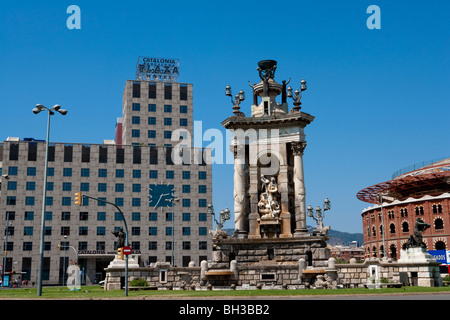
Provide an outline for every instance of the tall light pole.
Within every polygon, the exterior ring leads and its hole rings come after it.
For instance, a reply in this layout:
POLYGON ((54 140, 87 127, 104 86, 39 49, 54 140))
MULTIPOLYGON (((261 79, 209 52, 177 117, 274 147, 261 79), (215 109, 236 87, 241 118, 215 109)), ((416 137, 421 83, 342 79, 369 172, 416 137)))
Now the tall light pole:
POLYGON ((380 204, 381 217, 382 233, 383 239, 382 237, 383 243, 383 256, 387 258, 388 258, 387 254, 386 254, 385 235, 384 215, 383 214, 383 201, 384 199, 392 201, 395 199, 391 197, 388 197, 392 195, 388 192, 384 193, 380 193, 376 194, 378 200, 380 204))
POLYGON ((180 199, 179 198, 175 198, 173 194, 173 196, 171 199, 167 200, 172 203, 172 240, 171 257, 171 261, 172 267, 176 266, 174 264, 174 206, 177 201, 178 203, 180 199))
MULTIPOLYGON (((10 225, 9 218, 9 212, 6 212, 6 220, 7 218, 5 229, 5 233, 4 252, 2 268, 2 276, 1 278, 2 282, 2 286, 6 285, 5 284, 4 281, 4 277, 6 262, 7 250, 7 246, 9 230, 9 223, 10 225)), ((9 175, 3 175, 0 177, 5 179, 8 180, 10 179, 9 175)), ((1 190, 1 179, 0 181, 0 192, 1 190)))
POLYGON ((36 107, 32 110, 34 114, 37 114, 44 110, 48 111, 47 131, 46 140, 45 170, 44 173, 43 198, 42 203, 41 230, 40 249, 40 257, 38 273, 38 286, 37 295, 40 296, 42 295, 42 284, 43 262, 44 238, 45 230, 45 217, 46 203, 47 183, 48 161, 48 149, 50 126, 50 116, 55 114, 54 111, 58 112, 63 115, 67 115, 67 110, 61 109, 60 105, 56 105, 49 109, 41 104, 37 104, 36 107))

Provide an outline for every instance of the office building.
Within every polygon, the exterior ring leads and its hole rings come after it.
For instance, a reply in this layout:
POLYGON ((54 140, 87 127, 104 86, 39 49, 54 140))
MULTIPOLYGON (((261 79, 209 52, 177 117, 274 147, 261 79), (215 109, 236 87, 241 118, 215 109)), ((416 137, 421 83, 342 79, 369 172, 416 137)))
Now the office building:
MULTIPOLYGON (((186 266, 192 261, 198 266, 202 260, 210 259, 212 249, 209 234, 213 218, 208 212, 208 204, 212 202, 212 172, 207 160, 208 156, 207 149, 194 149, 186 135, 193 133, 193 95, 192 84, 144 80, 127 80, 123 96, 123 113, 116 125, 116 141, 106 140, 102 144, 64 143, 49 143, 48 172, 44 238, 43 285, 63 284, 63 275, 69 264, 77 260, 82 272, 82 283, 90 284, 104 279, 104 270, 117 252, 117 239, 111 232, 125 227, 119 210, 103 201, 114 203, 123 213, 127 224, 129 242, 134 254, 138 254, 141 266, 159 261, 170 262, 178 266, 186 266), (173 186, 173 197, 179 201, 160 203, 156 206, 151 201, 151 191, 157 185, 173 186), (84 197, 82 206, 74 205, 74 194, 80 191, 91 198, 84 197)), ((0 200, 0 229, 5 230, 4 253, 5 267, 2 271, 10 278, 28 279, 30 284, 37 282, 41 231, 41 218, 45 162, 45 140, 10 138, 0 143, 0 169, 2 174, 0 200)))

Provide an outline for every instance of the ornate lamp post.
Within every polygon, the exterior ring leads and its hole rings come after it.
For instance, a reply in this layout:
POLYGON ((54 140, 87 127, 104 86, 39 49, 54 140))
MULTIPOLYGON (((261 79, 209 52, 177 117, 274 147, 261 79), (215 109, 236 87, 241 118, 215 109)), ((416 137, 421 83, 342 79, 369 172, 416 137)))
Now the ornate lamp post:
POLYGON ((309 205, 307 209, 308 217, 310 217, 314 219, 318 225, 320 230, 324 228, 323 223, 323 219, 325 216, 325 211, 330 210, 331 208, 330 202, 328 198, 327 197, 324 201, 323 214, 322 213, 322 209, 318 206, 316 207, 315 212, 315 217, 314 214, 313 209, 311 205, 309 205))
POLYGON ((289 86, 287 89, 287 97, 292 98, 294 101, 294 106, 293 111, 294 111, 298 112, 301 108, 301 102, 302 92, 306 90, 307 88, 306 83, 305 79, 301 80, 300 88, 300 92, 297 88, 295 91, 293 96, 293 89, 289 86))
POLYGON ((214 219, 217 225, 216 227, 216 231, 218 231, 222 229, 225 222, 230 219, 230 211, 227 207, 224 211, 223 208, 220 212, 219 217, 219 221, 216 220, 215 215, 214 209, 212 203, 208 203, 208 214, 212 214, 211 215, 214 219))
POLYGON ((225 95, 230 97, 232 104, 233 102, 233 107, 235 116, 244 116, 244 112, 243 114, 240 110, 240 103, 245 100, 245 94, 243 90, 241 89, 239 93, 235 95, 235 97, 234 102, 232 96, 231 88, 228 84, 225 89, 225 95))

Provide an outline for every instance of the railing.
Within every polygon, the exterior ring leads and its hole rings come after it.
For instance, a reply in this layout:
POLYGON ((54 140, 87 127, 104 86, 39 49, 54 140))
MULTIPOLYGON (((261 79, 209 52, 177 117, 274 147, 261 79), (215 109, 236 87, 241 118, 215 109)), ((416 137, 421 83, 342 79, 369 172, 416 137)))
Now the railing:
POLYGON ((426 161, 419 162, 409 166, 396 171, 392 174, 392 179, 394 179, 399 176, 409 172, 414 171, 433 164, 448 158, 449 157, 442 157, 440 158, 434 159, 426 161))

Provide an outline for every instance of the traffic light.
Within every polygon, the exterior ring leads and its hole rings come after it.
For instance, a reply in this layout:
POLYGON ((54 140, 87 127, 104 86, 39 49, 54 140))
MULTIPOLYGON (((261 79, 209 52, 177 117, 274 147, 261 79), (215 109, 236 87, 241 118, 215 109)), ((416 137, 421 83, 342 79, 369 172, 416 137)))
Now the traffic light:
POLYGON ((120 260, 123 260, 124 258, 123 248, 119 248, 117 249, 118 251, 118 256, 120 260))
POLYGON ((58 249, 60 252, 61 248, 61 244, 58 244, 58 249))
POLYGON ((77 192, 76 194, 75 192, 75 196, 74 200, 75 204, 79 205, 80 207, 82 204, 82 196, 81 192, 77 192))

